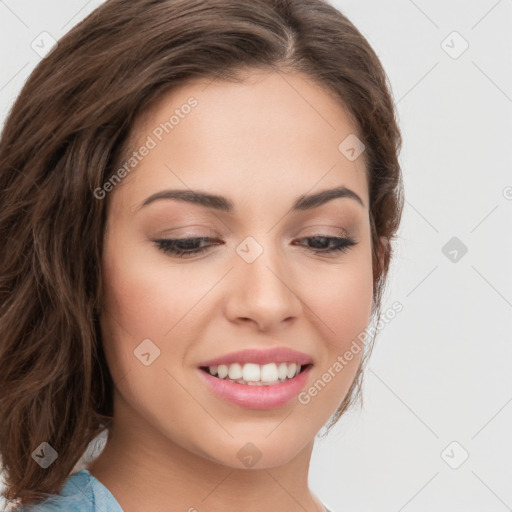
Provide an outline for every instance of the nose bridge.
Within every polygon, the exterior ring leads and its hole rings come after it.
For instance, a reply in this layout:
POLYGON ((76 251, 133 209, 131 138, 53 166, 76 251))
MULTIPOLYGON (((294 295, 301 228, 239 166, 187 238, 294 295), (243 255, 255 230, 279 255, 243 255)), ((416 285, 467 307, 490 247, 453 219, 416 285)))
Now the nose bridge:
MULTIPOLYGON (((284 257, 278 246, 269 234, 262 242, 257 241, 254 237, 248 237, 239 247, 237 251, 245 263, 245 267, 242 273, 247 280, 253 293, 261 293, 267 291, 274 294, 281 294, 285 291, 290 292, 282 280, 288 272, 286 271, 286 267, 283 263, 284 257), (281 279, 277 278, 281 274, 281 279)), ((262 240, 260 236, 258 240, 262 240)))
POLYGON ((286 262, 286 255, 275 239, 274 230, 266 233, 247 237, 236 247, 237 257, 237 268, 236 277, 237 281, 232 291, 230 312, 232 317, 241 317, 251 319, 268 327, 272 324, 298 314, 300 310, 300 302, 294 292, 291 266, 286 262))

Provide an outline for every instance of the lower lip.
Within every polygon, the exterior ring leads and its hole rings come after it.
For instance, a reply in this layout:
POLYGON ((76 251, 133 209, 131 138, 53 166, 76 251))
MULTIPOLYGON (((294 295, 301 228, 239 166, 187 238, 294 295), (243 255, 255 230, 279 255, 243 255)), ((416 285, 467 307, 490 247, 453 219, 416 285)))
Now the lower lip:
POLYGON ((245 408, 258 409, 268 409, 277 408, 284 405, 297 396, 304 386, 312 366, 308 366, 306 369, 293 378, 273 385, 247 385, 221 379, 213 376, 204 370, 198 369, 198 370, 208 387, 219 397, 229 402, 245 408))

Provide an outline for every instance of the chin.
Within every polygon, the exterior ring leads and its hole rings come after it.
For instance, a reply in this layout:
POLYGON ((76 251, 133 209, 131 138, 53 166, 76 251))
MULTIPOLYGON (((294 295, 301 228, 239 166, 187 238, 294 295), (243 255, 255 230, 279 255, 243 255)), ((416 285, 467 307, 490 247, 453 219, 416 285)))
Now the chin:
POLYGON ((247 430, 243 437, 234 438, 216 445, 216 450, 210 450, 200 449, 197 453, 211 461, 221 465, 235 469, 269 469, 285 465, 295 458, 304 450, 309 448, 309 443, 313 444, 314 438, 304 440, 294 437, 279 435, 275 432, 269 436, 270 429, 264 434, 251 436, 247 430))

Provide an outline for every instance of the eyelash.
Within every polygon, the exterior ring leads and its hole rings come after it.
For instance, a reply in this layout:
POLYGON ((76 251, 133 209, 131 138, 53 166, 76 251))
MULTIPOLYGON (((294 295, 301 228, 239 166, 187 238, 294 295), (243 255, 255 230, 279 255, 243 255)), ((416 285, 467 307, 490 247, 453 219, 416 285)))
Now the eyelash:
MULTIPOLYGON (((169 253, 178 258, 185 258, 201 254, 208 250, 212 245, 200 248, 188 250, 181 249, 175 246, 177 243, 184 242, 200 241, 204 242, 213 239, 206 237, 196 237, 192 238, 170 239, 158 239, 154 241, 159 249, 166 253, 169 253)), ((348 251, 350 247, 356 245, 357 243, 353 238, 349 237, 345 238, 339 237, 315 236, 301 238, 298 240, 306 240, 323 239, 331 241, 336 240, 340 244, 335 247, 325 250, 321 250, 311 249, 314 254, 327 254, 342 253, 348 251)))

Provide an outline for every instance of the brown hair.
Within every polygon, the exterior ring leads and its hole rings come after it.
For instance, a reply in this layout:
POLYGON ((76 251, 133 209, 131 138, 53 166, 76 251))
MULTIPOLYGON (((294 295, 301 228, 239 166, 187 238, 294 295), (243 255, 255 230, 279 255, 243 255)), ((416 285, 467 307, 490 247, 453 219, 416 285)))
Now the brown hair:
MULTIPOLYGON (((58 492, 93 438, 109 426, 112 416, 113 382, 104 357, 98 320, 102 297, 101 256, 107 201, 97 200, 93 192, 114 174, 134 124, 147 107, 169 90, 196 77, 216 77, 227 80, 239 80, 237 73, 245 69, 292 70, 304 73, 331 91, 350 112, 366 147, 364 156, 369 187, 374 287, 373 315, 380 316, 381 299, 391 257, 391 245, 385 247, 381 266, 378 255, 379 236, 392 240, 399 226, 403 206, 401 173, 398 161, 401 139, 387 77, 370 44, 344 15, 323 0, 108 0, 67 33, 32 72, 8 115, 0 143, 0 239, 5 240, 0 259, 0 451, 6 479, 5 498, 25 504, 35 503, 58 492), (44 469, 36 461, 35 451, 45 441, 59 454, 57 460, 44 469)), ((348 393, 331 421, 332 426, 360 394, 362 364, 348 393)))

